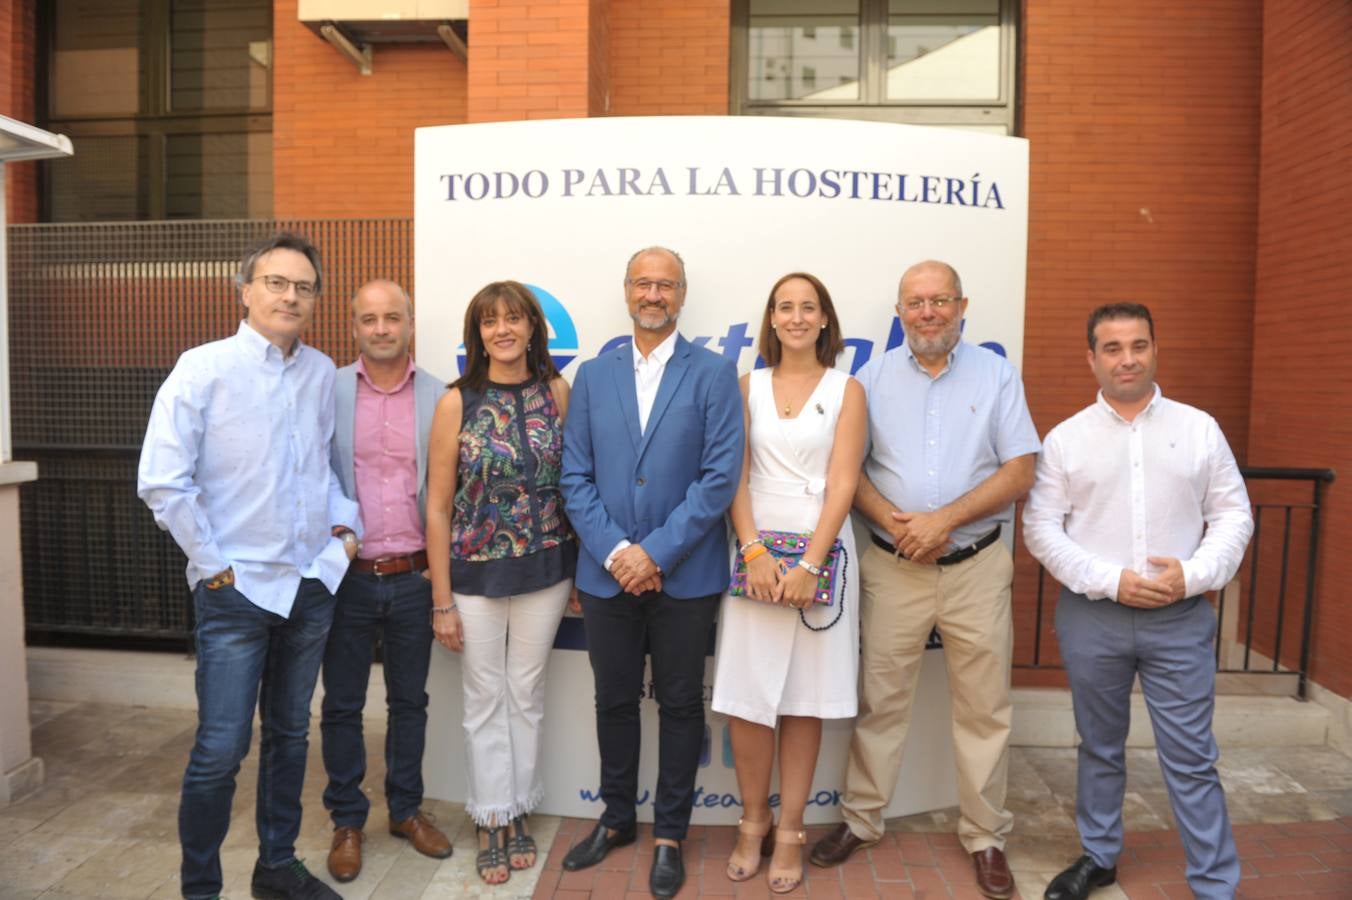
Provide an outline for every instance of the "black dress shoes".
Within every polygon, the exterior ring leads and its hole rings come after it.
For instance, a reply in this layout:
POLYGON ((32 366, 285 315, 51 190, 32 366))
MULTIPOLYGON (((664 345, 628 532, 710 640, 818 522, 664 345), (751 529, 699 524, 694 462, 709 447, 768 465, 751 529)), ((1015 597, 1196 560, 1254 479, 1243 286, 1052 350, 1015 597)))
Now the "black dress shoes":
POLYGON ((1116 868, 1105 868, 1098 866, 1090 856, 1083 855, 1071 866, 1056 876, 1049 885, 1044 894, 1045 900, 1085 900, 1095 888, 1113 884, 1116 879, 1116 868))
POLYGON ((612 835, 608 834, 607 827, 598 822, 593 831, 570 849, 561 864, 566 871, 574 871, 591 867, 602 861, 611 850, 634 843, 636 836, 636 826, 632 825, 625 829, 619 829, 612 835))
POLYGON ((654 850, 654 855, 650 872, 650 891, 655 898, 671 898, 678 894, 685 880, 681 848, 664 844, 656 844, 654 850))

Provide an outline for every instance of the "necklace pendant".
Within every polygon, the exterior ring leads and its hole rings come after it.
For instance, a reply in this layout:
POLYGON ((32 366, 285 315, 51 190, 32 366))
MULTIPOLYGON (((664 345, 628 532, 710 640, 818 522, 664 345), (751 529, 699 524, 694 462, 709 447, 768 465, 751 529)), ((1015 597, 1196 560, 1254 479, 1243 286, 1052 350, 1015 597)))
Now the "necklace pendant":
POLYGON ((785 415, 790 414, 791 410, 791 406, 789 403, 785 403, 783 411, 785 415))

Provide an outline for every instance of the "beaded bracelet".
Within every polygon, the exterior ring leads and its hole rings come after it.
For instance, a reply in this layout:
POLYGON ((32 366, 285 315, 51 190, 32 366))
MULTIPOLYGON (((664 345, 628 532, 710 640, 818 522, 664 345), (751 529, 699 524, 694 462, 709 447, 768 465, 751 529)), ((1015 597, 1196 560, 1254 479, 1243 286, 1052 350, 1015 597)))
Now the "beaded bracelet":
POLYGON ((763 543, 756 542, 749 549, 742 553, 743 560, 748 563, 756 558, 769 552, 763 543))
POLYGON ((432 607, 431 611, 435 614, 438 613, 448 613, 454 611, 458 608, 456 603, 451 603, 450 605, 442 607, 432 607))

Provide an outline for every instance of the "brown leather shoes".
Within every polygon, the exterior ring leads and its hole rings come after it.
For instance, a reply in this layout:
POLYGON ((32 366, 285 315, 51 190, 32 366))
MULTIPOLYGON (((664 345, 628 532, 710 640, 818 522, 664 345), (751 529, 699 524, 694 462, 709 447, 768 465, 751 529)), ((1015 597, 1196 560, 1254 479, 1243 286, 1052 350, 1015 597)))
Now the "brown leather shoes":
POLYGON ((995 847, 990 847, 972 854, 978 890, 986 897, 996 900, 1006 900, 1014 895, 1014 880, 1002 850, 995 847))
POLYGON ((409 840, 418 852, 427 856, 440 859, 446 858, 452 855, 452 846, 449 840, 433 823, 433 819, 426 813, 419 811, 409 818, 400 822, 390 821, 389 830, 391 835, 409 840))
POLYGON ((327 862, 328 869, 333 878, 339 882, 349 882, 357 877, 362 867, 362 845, 364 841, 364 834, 359 828, 344 826, 335 829, 327 862))
POLYGON ((841 822, 835 829, 815 843, 809 857, 810 862, 814 865, 825 868, 837 866, 845 862, 857 850, 875 846, 879 841, 866 841, 856 836, 846 823, 841 822))

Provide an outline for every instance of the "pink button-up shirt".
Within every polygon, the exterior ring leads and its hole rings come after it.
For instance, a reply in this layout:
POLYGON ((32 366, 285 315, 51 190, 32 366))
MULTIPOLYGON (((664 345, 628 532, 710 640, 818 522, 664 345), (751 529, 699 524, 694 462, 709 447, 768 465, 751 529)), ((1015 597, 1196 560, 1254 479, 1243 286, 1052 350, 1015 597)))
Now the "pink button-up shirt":
POLYGON ((409 554, 425 549, 425 539, 418 508, 418 493, 415 400, 412 380, 415 368, 411 357, 404 378, 391 390, 385 391, 375 385, 367 374, 363 359, 359 358, 356 370, 358 375, 354 419, 354 472, 357 498, 365 531, 361 557, 371 559, 392 555, 409 554))

